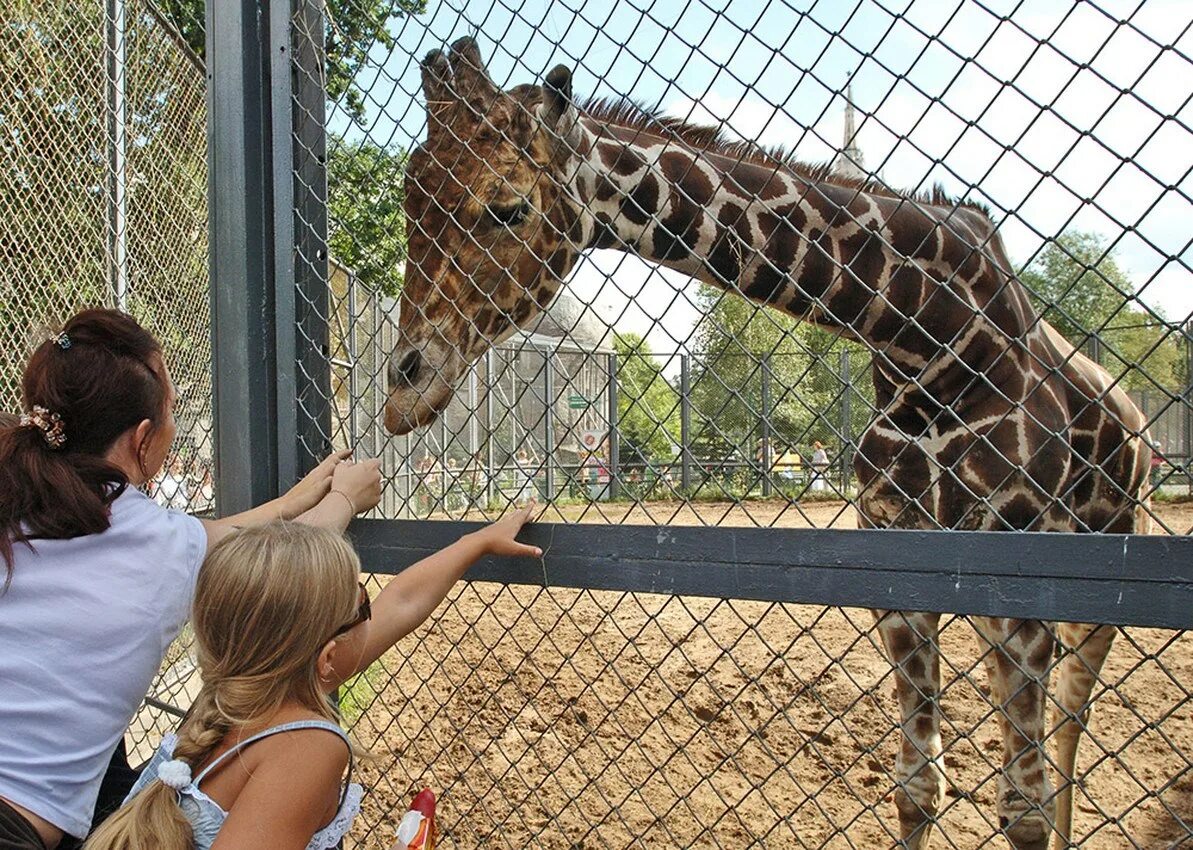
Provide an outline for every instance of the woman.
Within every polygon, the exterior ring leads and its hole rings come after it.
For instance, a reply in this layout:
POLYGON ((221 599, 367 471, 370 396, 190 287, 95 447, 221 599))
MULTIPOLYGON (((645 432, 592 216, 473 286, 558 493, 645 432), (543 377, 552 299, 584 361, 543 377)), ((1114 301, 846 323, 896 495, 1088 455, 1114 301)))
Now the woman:
POLYGON ((0 559, 4 573, 0 610, 0 730, 0 848, 55 848, 65 835, 83 837, 88 831, 105 767, 188 613, 198 568, 208 549, 235 528, 287 517, 341 531, 355 512, 371 508, 381 497, 378 463, 346 463, 342 454, 327 459, 285 496, 240 515, 206 522, 160 507, 137 490, 159 473, 175 435, 173 387, 158 342, 129 316, 110 310, 87 310, 68 321, 61 334, 37 347, 26 368, 22 385, 26 410, 17 427, 0 431, 0 559))

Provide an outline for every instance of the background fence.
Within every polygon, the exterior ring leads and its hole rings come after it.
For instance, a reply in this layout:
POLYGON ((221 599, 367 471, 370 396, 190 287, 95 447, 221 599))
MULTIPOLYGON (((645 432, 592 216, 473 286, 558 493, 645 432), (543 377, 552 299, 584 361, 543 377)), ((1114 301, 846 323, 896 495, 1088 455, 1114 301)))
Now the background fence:
MULTIPOLYGON (((335 444, 382 456, 390 482, 378 516, 353 528, 374 584, 468 528, 534 491, 547 502, 531 537, 546 550, 541 564, 482 562, 438 614, 340 695, 346 720, 380 759, 364 768, 372 792, 350 844, 385 847, 413 789, 428 783, 439 792, 446 847, 848 847, 896 845, 906 788, 942 770, 939 798, 910 807, 935 825, 934 847, 1000 847, 1055 817, 1055 801, 1030 776, 1029 761, 1062 786, 1060 754, 1074 715, 1086 730, 1076 772, 1073 842, 1086 847, 1176 847, 1193 837, 1189 531, 1190 361, 1190 11, 1179 4, 791 3, 517 5, 396 0, 154 2, 8 3, 3 36, 5 265, 6 393, 37 330, 85 303, 125 304, 162 336, 183 394, 179 456, 160 498, 209 507, 208 458, 217 459, 222 511, 267 499, 335 444), (863 433, 884 407, 870 378, 874 349, 617 252, 590 251, 545 314, 478 358, 440 419, 410 436, 390 437, 384 422, 402 324, 443 298, 432 288, 417 302, 399 300, 427 257, 406 255, 421 226, 434 247, 456 223, 405 217, 410 152, 430 137, 418 59, 472 34, 497 85, 539 84, 556 61, 573 67, 576 95, 632 96, 674 117, 715 124, 730 141, 781 142, 836 173, 913 189, 934 184, 985 204, 1038 311, 1135 401, 1158 453, 1145 489, 1159 536, 853 530, 865 497, 853 464, 863 433), (1043 668, 1024 663, 1023 644, 1047 645, 1030 618, 1112 624, 1114 646, 1104 667, 1090 662, 1108 631, 1065 632, 1043 668), (1091 719, 1049 683, 1066 669, 1092 672, 1091 719), (940 718, 940 742, 903 743, 903 706, 940 718), (867 609, 950 612, 933 618, 887 619, 884 637, 867 609), (1021 711, 1026 701, 1051 718, 1035 741, 1021 711), (915 673, 939 663, 939 681, 915 673)), ((172 655, 129 741, 144 751, 198 686, 184 641, 172 655)), ((455 125, 456 157, 494 140, 455 125)))

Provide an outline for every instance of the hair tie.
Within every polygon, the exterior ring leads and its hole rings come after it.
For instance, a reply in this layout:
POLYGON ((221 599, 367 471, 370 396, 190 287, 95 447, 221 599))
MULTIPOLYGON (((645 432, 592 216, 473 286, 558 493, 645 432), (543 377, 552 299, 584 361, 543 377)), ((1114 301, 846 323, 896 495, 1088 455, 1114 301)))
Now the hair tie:
POLYGON ((184 789, 192 783, 191 766, 181 759, 172 759, 160 765, 158 769, 157 778, 165 785, 177 791, 184 789))
POLYGON ((72 341, 66 332, 62 331, 53 337, 54 344, 64 351, 70 349, 72 345, 72 341))
POLYGON ((50 411, 46 408, 39 405, 33 405, 32 412, 22 414, 20 418, 20 426, 25 427, 35 427, 42 431, 42 435, 46 443, 53 449, 61 448, 66 441, 66 437, 63 423, 59 414, 50 411))

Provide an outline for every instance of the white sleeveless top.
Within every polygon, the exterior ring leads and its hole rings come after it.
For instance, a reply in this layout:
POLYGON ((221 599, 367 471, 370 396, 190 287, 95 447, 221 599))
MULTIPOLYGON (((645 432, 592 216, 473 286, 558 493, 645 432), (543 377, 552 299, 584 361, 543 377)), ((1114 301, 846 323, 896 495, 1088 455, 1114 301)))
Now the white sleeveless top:
POLYGON ((199 520, 161 507, 135 489, 128 488, 111 504, 110 527, 100 534, 15 545, 12 584, 0 598, 0 795, 40 816, 68 834, 80 837, 88 832, 102 777, 112 754, 153 681, 167 649, 188 617, 197 573, 206 551, 206 532, 199 520))
MULTIPOLYGON (((248 738, 231 748, 209 764, 188 784, 178 790, 178 804, 192 827, 195 850, 210 850, 228 814, 217 803, 201 790, 201 783, 211 772, 232 756, 256 741, 277 734, 298 729, 324 729, 341 737, 349 748, 348 778, 342 789, 339 807, 331 822, 314 834, 306 850, 329 850, 336 847, 350 829, 361 805, 363 790, 359 784, 350 781, 353 763, 351 746, 346 735, 338 725, 324 720, 309 720, 280 724, 248 738)), ((177 740, 174 734, 165 736, 159 749, 129 793, 126 803, 158 776, 158 771, 162 764, 172 759, 177 740)))

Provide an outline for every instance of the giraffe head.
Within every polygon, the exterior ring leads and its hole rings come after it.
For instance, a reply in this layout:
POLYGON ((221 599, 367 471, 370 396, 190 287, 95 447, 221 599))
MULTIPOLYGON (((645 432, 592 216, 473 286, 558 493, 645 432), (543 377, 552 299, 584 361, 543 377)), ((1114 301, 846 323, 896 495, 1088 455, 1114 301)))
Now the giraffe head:
POLYGON ((549 72, 543 86, 522 85, 504 92, 490 79, 473 38, 456 40, 447 53, 432 50, 421 63, 422 83, 428 114, 427 140, 410 155, 405 186, 408 256, 399 323, 399 340, 387 367, 389 394, 385 412, 386 429, 400 435, 432 421, 449 403, 461 374, 484 352, 536 317, 551 302, 584 245, 584 210, 569 188, 584 138, 571 94, 571 72, 562 65, 549 72))

